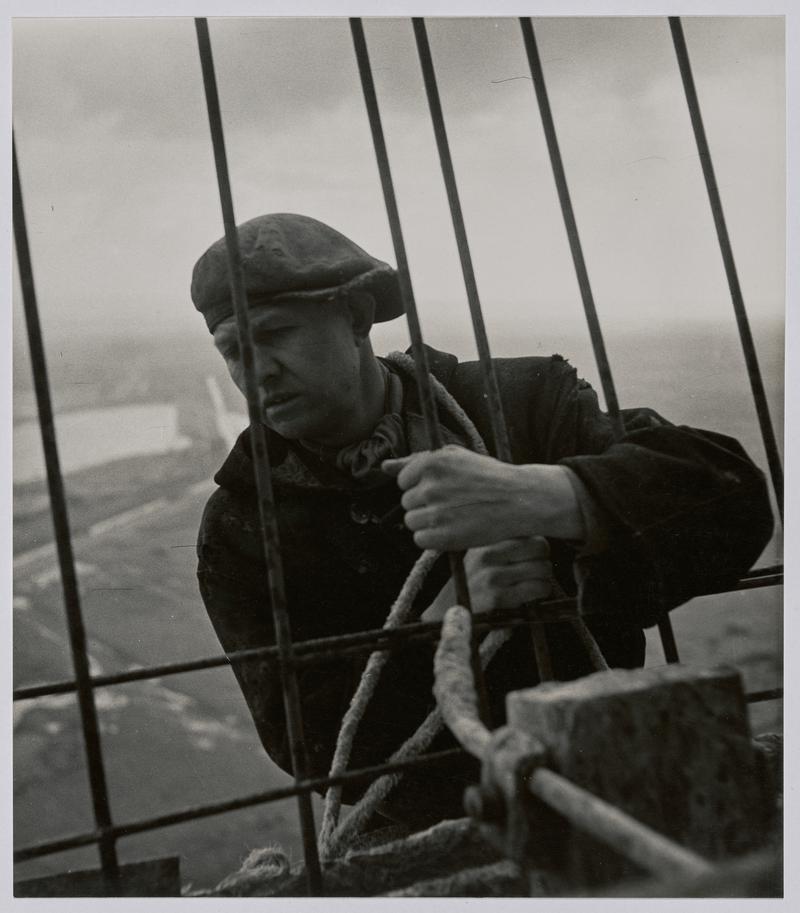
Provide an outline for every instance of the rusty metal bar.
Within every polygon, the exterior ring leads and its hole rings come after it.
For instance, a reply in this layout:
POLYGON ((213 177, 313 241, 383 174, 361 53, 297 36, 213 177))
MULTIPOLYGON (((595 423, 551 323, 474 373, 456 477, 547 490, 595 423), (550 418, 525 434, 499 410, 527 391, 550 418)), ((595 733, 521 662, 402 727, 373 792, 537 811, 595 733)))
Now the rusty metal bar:
MULTIPOLYGON (((415 17, 412 22, 447 197, 458 250, 477 350, 496 455, 502 462, 513 463, 509 436, 497 379, 484 322, 449 145, 433 62, 424 19, 415 17)), ((530 632, 540 678, 544 681, 552 677, 552 669, 544 626, 531 622, 530 632)))
MULTIPOLYGON (((435 641, 439 635, 441 622, 418 622, 391 629, 376 629, 344 635, 294 642, 294 663, 298 666, 306 666, 345 654, 367 653, 375 649, 394 649, 416 640, 435 641)), ((178 663, 170 663, 117 673, 89 677, 91 686, 97 688, 146 680, 167 675, 182 674, 230 665, 233 661, 246 661, 279 656, 278 646, 266 646, 241 650, 202 659, 178 663)), ((573 619, 577 614, 576 601, 570 598, 543 601, 535 606, 535 615, 531 607, 493 611, 490 616, 480 615, 474 617, 473 625, 480 633, 505 626, 519 626, 529 623, 530 617, 541 623, 573 619)), ((747 576, 728 588, 698 595, 739 591, 783 584, 782 566, 754 569, 747 576)), ((74 692, 77 688, 74 680, 61 681, 17 688, 13 692, 13 701, 33 699, 49 695, 74 692)))
MULTIPOLYGON (((617 440, 624 435, 624 428, 619 409, 619 404, 585 262, 556 132, 532 21, 529 17, 519 19, 553 172, 572 257, 609 417, 617 440)), ((670 618, 666 613, 657 624, 667 662, 678 662, 678 653, 670 618)))
MULTIPOLYGON (((443 441, 438 422, 435 400, 429 374, 429 367, 416 305, 388 155, 362 21, 354 16, 349 21, 358 67, 395 254, 399 282, 410 334, 416 377, 430 449, 435 450, 442 447, 443 441)), ((448 557, 458 603, 471 610, 471 602, 461 552, 451 552, 448 557)), ((488 699, 483 672, 475 643, 473 649, 473 665, 478 683, 482 714, 488 719, 488 699)))
MULTIPOLYGON (((268 574, 270 599, 277 643, 280 649, 282 686, 293 773, 296 780, 305 780, 308 764, 303 729, 302 710, 296 673, 293 663, 293 650, 286 598, 277 522, 271 484, 270 468, 264 427, 260 417, 258 389, 254 365, 254 346, 251 333, 242 266, 235 221, 219 101, 207 20, 196 17, 195 22, 225 233, 231 291, 235 309, 247 396, 254 470, 262 531, 263 554, 268 574)), ((298 802, 309 893, 313 896, 321 895, 323 887, 316 842, 313 812, 309 794, 298 795, 298 802)))
POLYGON ((783 522, 783 470, 754 343, 744 302, 705 130, 680 17, 673 16, 668 19, 707 191, 717 234, 752 392, 781 520, 783 522))
MULTIPOLYGON (((289 798, 300 793, 309 794, 333 784, 344 784, 375 778, 384 774, 423 766, 440 761, 465 756, 462 748, 451 748, 401 761, 378 765, 347 772, 332 778, 317 778, 300 781, 294 785, 186 809, 162 815, 116 825, 106 832, 116 839, 197 819, 238 810, 256 805, 289 798)), ((101 839, 103 834, 98 830, 22 847, 14 852, 14 862, 19 863, 44 856, 92 844, 101 839)))
MULTIPOLYGON (((99 830, 106 831, 111 827, 111 816, 97 715, 90 676, 86 634, 83 622, 70 530, 67 504, 60 464, 44 347, 40 323, 17 158, 15 141, 12 132, 12 192, 13 226, 37 405, 45 460, 47 479, 69 636, 94 816, 99 830)), ((112 888, 119 876, 118 861, 113 837, 104 836, 98 843, 103 874, 112 888)))
POLYGON ((603 842, 646 870, 658 875, 669 877, 694 877, 710 873, 715 869, 711 863, 648 827, 621 810, 548 769, 539 768, 532 776, 529 782, 530 792, 564 817, 576 828, 603 842))

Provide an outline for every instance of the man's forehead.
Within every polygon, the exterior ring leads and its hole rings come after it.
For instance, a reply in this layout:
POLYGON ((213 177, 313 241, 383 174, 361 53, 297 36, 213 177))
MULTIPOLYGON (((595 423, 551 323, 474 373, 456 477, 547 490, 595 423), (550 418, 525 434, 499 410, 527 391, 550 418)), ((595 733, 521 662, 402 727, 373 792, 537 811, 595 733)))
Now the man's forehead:
MULTIPOLYGON (((323 316, 317 313, 324 307, 318 300, 302 298, 298 296, 286 301, 274 300, 267 303, 252 306, 247 310, 251 326, 260 326, 290 320, 300 321, 323 316)), ((233 315, 220 322, 214 333, 228 334, 237 332, 237 317, 233 315)))

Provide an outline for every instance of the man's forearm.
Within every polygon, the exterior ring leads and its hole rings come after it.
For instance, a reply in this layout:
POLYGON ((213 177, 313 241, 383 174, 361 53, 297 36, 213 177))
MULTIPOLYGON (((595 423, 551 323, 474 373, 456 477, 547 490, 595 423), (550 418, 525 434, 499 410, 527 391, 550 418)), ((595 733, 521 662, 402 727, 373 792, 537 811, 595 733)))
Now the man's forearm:
POLYGON ((383 464, 385 471, 398 474, 398 483, 404 492, 402 502, 406 510, 405 523, 415 534, 415 542, 420 547, 447 550, 472 548, 518 537, 541 536, 567 540, 581 544, 601 539, 596 528, 600 523, 590 495, 565 466, 541 464, 512 465, 458 448, 445 447, 441 450, 388 461, 383 464))

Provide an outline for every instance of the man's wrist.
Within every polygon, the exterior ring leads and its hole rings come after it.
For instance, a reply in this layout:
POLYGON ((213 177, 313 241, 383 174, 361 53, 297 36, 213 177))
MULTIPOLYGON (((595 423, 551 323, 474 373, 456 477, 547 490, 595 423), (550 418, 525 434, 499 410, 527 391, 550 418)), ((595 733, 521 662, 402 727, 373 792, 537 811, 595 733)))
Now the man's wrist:
POLYGON ((576 490, 569 477, 570 470, 563 466, 543 464, 529 464, 515 467, 516 483, 519 491, 518 500, 519 509, 517 513, 518 535, 544 535, 549 537, 583 542, 587 533, 584 523, 584 513, 581 509, 576 490))

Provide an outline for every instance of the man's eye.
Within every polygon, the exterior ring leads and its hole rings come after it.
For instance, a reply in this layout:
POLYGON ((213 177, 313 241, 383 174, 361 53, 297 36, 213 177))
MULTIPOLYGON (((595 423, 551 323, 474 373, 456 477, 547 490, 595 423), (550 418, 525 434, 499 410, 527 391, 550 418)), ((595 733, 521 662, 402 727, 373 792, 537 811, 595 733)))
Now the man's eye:
POLYGON ((253 339, 256 344, 267 344, 277 338, 287 333, 291 328, 288 324, 255 330, 253 334, 253 339))
POLYGON ((223 348, 222 354, 225 359, 234 359, 238 358, 239 354, 239 347, 237 343, 233 342, 223 348))

